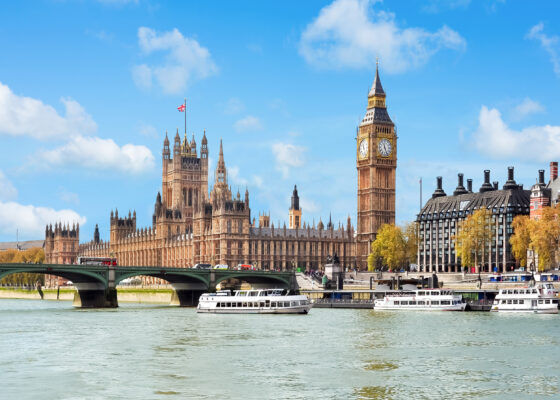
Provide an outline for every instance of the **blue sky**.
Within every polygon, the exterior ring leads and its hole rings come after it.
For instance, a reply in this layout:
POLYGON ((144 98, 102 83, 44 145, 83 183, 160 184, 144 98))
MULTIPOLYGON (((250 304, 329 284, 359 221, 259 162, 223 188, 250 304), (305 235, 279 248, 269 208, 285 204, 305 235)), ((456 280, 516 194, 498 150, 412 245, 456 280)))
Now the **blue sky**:
POLYGON ((436 176, 442 175, 447 193, 454 190, 458 171, 473 179, 475 189, 481 186, 484 169, 492 169, 492 179, 504 183, 509 165, 516 166, 516 180, 528 186, 534 182, 539 168, 548 171, 548 162, 560 159, 560 86, 560 5, 556 2, 471 1, 379 2, 362 0, 253 2, 62 1, 3 2, 0 12, 0 241, 14 240, 18 228, 20 239, 42 239, 46 222, 81 221, 81 241, 90 240, 97 222, 103 238, 108 238, 110 209, 137 210, 139 228, 150 225, 155 197, 161 186, 161 150, 165 132, 183 131, 183 115, 175 109, 187 97, 188 137, 194 132, 198 147, 205 128, 209 143, 212 175, 221 137, 232 191, 249 189, 252 213, 270 212, 273 223, 286 222, 293 184, 298 185, 305 222, 328 220, 330 212, 335 223, 356 217, 356 127, 366 111, 367 93, 374 77, 376 56, 380 57, 380 72, 389 111, 398 131, 397 223, 412 221, 419 207, 419 178, 424 180, 424 202, 434 189, 436 176))

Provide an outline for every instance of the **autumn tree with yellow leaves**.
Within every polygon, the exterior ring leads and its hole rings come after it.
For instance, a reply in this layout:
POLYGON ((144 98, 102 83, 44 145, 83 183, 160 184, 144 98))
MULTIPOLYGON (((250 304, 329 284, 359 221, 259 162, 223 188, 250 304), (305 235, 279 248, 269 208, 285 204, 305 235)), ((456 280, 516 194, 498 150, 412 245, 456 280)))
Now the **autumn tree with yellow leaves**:
POLYGON ((531 250, 538 256, 538 270, 541 271, 558 266, 558 261, 560 254, 560 205, 555 205, 557 206, 544 208, 542 214, 539 219, 532 220, 527 216, 517 216, 513 219, 512 226, 515 232, 510 239, 510 243, 512 247, 512 253, 522 266, 530 265, 534 260, 527 260, 527 250, 531 250))
POLYGON ((476 268, 476 272, 480 272, 480 265, 484 264, 486 260, 490 258, 488 253, 488 249, 493 237, 492 220, 492 215, 490 211, 484 208, 475 211, 458 224, 458 231, 454 238, 457 257, 460 257, 462 266, 474 265, 476 268))
MULTIPOLYGON (((0 251, 0 263, 31 263, 35 264, 44 262, 45 256, 43 249, 39 247, 35 247, 25 250, 9 249, 4 251, 0 251)), ((0 284, 20 286, 27 285, 33 285, 38 281, 42 283, 44 282, 44 274, 20 273, 15 273, 7 276, 0 281, 0 284)))
POLYGON ((368 270, 374 270, 376 264, 381 264, 386 266, 393 270, 406 267, 412 262, 416 260, 418 241, 418 236, 417 225, 414 221, 406 225, 402 228, 398 226, 390 224, 385 224, 381 226, 377 234, 376 239, 372 244, 372 251, 368 257, 368 270))

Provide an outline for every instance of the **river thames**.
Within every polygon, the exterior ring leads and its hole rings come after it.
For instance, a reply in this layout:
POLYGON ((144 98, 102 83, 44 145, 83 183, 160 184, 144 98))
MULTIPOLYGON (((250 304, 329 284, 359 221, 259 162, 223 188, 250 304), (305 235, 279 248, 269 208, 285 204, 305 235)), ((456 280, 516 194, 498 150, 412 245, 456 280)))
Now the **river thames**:
POLYGON ((343 310, 313 309, 309 315, 220 315, 198 314, 191 308, 164 307, 141 304, 121 304, 121 308, 106 310, 75 310, 69 302, 21 300, 0 300, 0 375, 2 379, 1 398, 10 399, 231 399, 314 399, 318 398, 339 399, 556 399, 560 398, 558 363, 560 356, 560 319, 558 315, 508 315, 488 313, 376 313, 370 310, 343 310))

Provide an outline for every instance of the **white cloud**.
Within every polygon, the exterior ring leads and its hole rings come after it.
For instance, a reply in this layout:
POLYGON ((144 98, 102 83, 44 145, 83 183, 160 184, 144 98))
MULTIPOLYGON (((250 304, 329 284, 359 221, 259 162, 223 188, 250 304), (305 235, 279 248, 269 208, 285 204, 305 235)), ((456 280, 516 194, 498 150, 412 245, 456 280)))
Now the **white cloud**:
POLYGON ((301 198, 300 201, 301 206, 302 210, 308 213, 315 213, 320 212, 321 208, 317 203, 310 199, 301 198))
POLYGON ((326 68, 366 68, 374 65, 376 55, 380 56, 384 66, 388 72, 401 72, 425 64, 429 58, 441 49, 463 50, 466 45, 465 39, 458 33, 445 25, 435 32, 428 32, 421 28, 409 28, 403 29, 397 26, 394 14, 382 11, 376 12, 371 8, 373 0, 337 0, 321 10, 318 17, 307 26, 301 37, 300 53, 309 64, 326 68))
POLYGON ((212 59, 209 50, 201 46, 195 39, 184 37, 176 28, 168 32, 158 33, 153 29, 141 26, 138 30, 139 47, 146 56, 159 51, 168 52, 162 65, 150 66, 146 64, 138 65, 133 68, 133 79, 139 87, 146 89, 151 88, 153 78, 158 83, 164 93, 169 94, 176 94, 184 92, 188 84, 194 80, 205 78, 217 72, 217 68, 212 59))
POLYGON ((239 174, 239 167, 235 166, 232 166, 227 168, 228 175, 231 180, 230 184, 231 183, 232 183, 236 185, 240 185, 244 186, 248 185, 248 180, 244 178, 242 178, 239 174))
POLYGON ((553 126, 549 125, 541 126, 531 126, 518 131, 511 129, 503 120, 499 111, 494 108, 489 110, 486 106, 482 106, 479 116, 479 125, 477 130, 473 136, 475 147, 482 153, 490 157, 499 159, 510 158, 517 158, 525 160, 544 162, 560 158, 560 126, 553 126))
POLYGON ((17 136, 28 135, 41 140, 64 137, 77 134, 88 134, 96 131, 97 126, 91 117, 78 102, 69 98, 61 98, 65 108, 65 115, 61 116, 52 106, 45 104, 39 100, 14 94, 8 86, 0 83, 0 133, 17 136))
POLYGON ((126 172, 135 173, 140 173, 154 168, 154 156, 147 147, 140 145, 127 144, 120 147, 111 139, 103 139, 96 137, 84 137, 78 136, 72 138, 69 142, 53 150, 47 150, 39 153, 39 158, 47 164, 52 166, 77 165, 90 168, 109 169, 114 169, 126 172))
POLYGON ((272 149, 275 157, 277 169, 282 172, 283 178, 285 179, 289 176, 290 168, 295 168, 303 166, 305 161, 304 159, 305 147, 295 145, 287 143, 278 142, 273 144, 272 149))
POLYGON ((143 63, 142 65, 137 65, 133 67, 132 72, 133 79, 135 84, 139 87, 146 90, 152 88, 152 69, 143 63))
POLYGON ((559 47, 560 39, 558 36, 548 36, 543 32, 544 28, 544 24, 541 22, 531 28, 527 34, 526 37, 530 39, 534 39, 540 42, 541 45, 544 49, 549 54, 553 67, 554 71, 557 76, 560 76, 560 45, 559 47))
POLYGON ((227 102, 225 106, 224 113, 228 115, 232 115, 237 114, 245 110, 245 106, 243 102, 238 98, 230 98, 227 102))
POLYGON ((80 201, 79 196, 77 193, 69 192, 65 190, 62 190, 59 194, 60 199, 65 202, 76 205, 79 205, 80 201))
POLYGON ((158 134, 157 129, 153 126, 145 123, 141 121, 140 124, 139 130, 140 134, 146 137, 153 138, 158 138, 158 134))
POLYGON ((9 180, 0 169, 0 201, 4 200, 5 201, 14 200, 17 198, 18 192, 16 188, 12 184, 9 180))
POLYGON ((238 132, 254 131, 259 130, 262 128, 262 124, 259 118, 250 115, 246 117, 239 120, 235 122, 234 127, 234 129, 238 132))
POLYGON ((44 237, 45 227, 48 223, 53 223, 53 221, 72 224, 73 223, 79 223, 83 225, 87 219, 70 209, 58 210, 45 207, 38 207, 31 205, 24 205, 14 202, 0 202, 0 233, 10 235, 15 233, 16 228, 21 236, 34 237, 40 238, 44 237))
POLYGON ((513 113, 514 111, 513 118, 515 121, 519 121, 530 115, 535 113, 539 113, 544 111, 544 107, 539 103, 529 98, 525 98, 521 103, 514 108, 513 113))

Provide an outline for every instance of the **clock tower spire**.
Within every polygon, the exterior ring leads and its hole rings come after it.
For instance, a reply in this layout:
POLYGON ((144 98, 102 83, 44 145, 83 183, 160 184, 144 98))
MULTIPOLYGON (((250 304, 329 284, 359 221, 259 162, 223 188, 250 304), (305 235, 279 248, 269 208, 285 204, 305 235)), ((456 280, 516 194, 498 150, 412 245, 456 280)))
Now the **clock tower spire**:
POLYGON ((371 246, 381 225, 395 223, 395 195, 397 156, 397 139, 395 126, 389 116, 386 106, 386 95, 380 80, 377 60, 375 78, 368 95, 368 103, 366 113, 358 128, 357 137, 358 202, 357 207, 357 249, 356 254, 358 268, 363 269, 367 268, 367 257, 371 250, 371 246))

